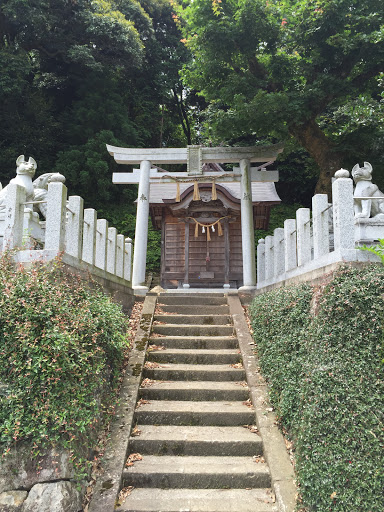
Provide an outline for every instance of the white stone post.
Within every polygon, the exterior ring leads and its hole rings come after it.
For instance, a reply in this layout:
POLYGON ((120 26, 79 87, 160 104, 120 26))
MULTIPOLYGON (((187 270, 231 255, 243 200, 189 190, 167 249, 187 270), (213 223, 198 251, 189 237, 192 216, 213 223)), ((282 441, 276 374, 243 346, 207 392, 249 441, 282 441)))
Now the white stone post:
POLYGON ((277 277, 284 273, 285 269, 284 241, 284 228, 276 228, 274 231, 274 276, 277 277))
POLYGON ((138 192, 137 211, 135 235, 132 281, 132 286, 137 294, 145 294, 148 289, 145 285, 146 257, 147 253, 148 224, 149 210, 149 197, 150 185, 149 180, 150 174, 151 162, 147 160, 141 162, 140 167, 140 178, 138 192))
POLYGON ((354 218, 353 185, 352 178, 336 178, 332 185, 333 207, 334 241, 335 251, 343 249, 355 249, 354 218))
POLYGON ((274 240, 273 236, 269 235, 265 237, 265 277, 267 281, 273 277, 274 269, 274 248, 273 246, 274 240))
POLYGON ((116 270, 116 256, 117 234, 117 229, 111 226, 108 230, 108 234, 107 257, 107 271, 115 276, 116 270))
POLYGON ((311 260, 311 250, 310 227, 310 208, 301 208, 296 211, 297 247, 298 266, 303 265, 311 260))
POLYGON ((125 240, 125 244, 124 265, 124 278, 126 281, 130 281, 131 279, 132 254, 132 239, 128 237, 125 240))
POLYGON ((106 270, 107 256, 108 229, 108 221, 105 219, 98 219, 96 226, 96 245, 95 266, 103 270, 106 270))
POLYGON ((124 243, 125 239, 124 235, 120 234, 117 235, 116 252, 116 276, 123 278, 124 266, 124 248, 125 250, 124 243))
POLYGON ((83 210, 84 212, 84 200, 79 196, 69 196, 67 207, 66 222, 65 245, 65 252, 79 260, 82 258, 83 225, 84 217, 83 210))
POLYGON ((314 260, 324 255, 329 253, 329 226, 328 221, 329 217, 328 202, 328 198, 327 194, 316 194, 312 199, 312 215, 314 255, 314 260))
POLYGON ((284 222, 284 235, 285 241, 284 245, 285 249, 285 270, 286 272, 297 267, 297 242, 296 223, 296 219, 286 219, 284 222))
POLYGON ((63 183, 57 182, 53 182, 48 185, 46 222, 45 241, 45 249, 60 252, 64 250, 65 246, 66 209, 67 189, 63 183))
POLYGON ((24 188, 19 185, 10 183, 8 186, 5 202, 5 219, 4 217, 5 227, 3 237, 3 250, 8 249, 12 249, 17 247, 21 247, 23 238, 24 220, 24 203, 26 200, 26 193, 24 188))
POLYGON ((254 289, 256 286, 256 273, 255 250, 254 234, 253 213, 251 181, 251 172, 249 160, 244 159, 240 161, 241 177, 241 221, 242 243, 243 271, 243 286, 239 289, 244 290, 254 289))
POLYGON ((259 239, 258 241, 257 252, 257 282, 258 284, 262 283, 265 279, 265 240, 263 239, 259 239))
POLYGON ((82 260, 87 263, 94 265, 95 263, 95 255, 96 233, 97 211, 93 209, 89 208, 84 210, 83 233, 83 241, 82 260))

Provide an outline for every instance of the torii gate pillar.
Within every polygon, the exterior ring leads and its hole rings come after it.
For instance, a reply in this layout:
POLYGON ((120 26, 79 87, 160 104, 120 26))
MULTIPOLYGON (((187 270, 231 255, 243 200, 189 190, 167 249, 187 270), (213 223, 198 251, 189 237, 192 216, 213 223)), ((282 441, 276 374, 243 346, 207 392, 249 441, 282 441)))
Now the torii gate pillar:
POLYGON ((250 161, 246 159, 240 160, 241 178, 241 221, 242 243, 243 273, 243 286, 239 288, 239 291, 248 291, 256 288, 256 275, 255 252, 254 234, 253 213, 251 181, 251 172, 250 161))
POLYGON ((151 161, 145 160, 140 163, 140 178, 138 191, 137 212, 135 232, 135 238, 133 264, 132 277, 132 287, 137 295, 145 295, 148 289, 145 285, 146 259, 147 253, 148 226, 149 216, 149 203, 150 177, 151 161))

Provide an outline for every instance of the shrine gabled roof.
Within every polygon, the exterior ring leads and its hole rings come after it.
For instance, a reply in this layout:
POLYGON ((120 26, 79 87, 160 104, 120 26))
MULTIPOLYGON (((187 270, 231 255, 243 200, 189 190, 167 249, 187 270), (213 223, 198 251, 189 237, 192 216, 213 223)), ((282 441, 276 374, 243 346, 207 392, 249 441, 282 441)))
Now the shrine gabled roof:
MULTIPOLYGON (((251 186, 252 192, 252 203, 269 202, 280 202, 281 200, 277 193, 274 182, 252 182, 251 186)), ((164 201, 175 200, 177 187, 176 183, 165 183, 161 184, 153 183, 150 186, 150 196, 149 200, 150 204, 164 204, 164 201)), ((241 200, 240 189, 240 183, 220 183, 220 186, 227 190, 230 195, 237 201, 241 200)), ((191 183, 180 183, 180 191, 181 195, 189 188, 191 188, 191 183)), ((206 184, 211 185, 211 182, 206 184)))

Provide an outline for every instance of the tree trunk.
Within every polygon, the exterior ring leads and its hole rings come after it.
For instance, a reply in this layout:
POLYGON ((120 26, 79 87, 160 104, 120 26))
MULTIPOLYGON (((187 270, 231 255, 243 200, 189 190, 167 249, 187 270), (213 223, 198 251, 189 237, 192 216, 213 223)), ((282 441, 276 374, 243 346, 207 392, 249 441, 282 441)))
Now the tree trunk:
POLYGON ((326 137, 313 118, 303 124, 299 125, 293 125, 289 126, 290 134, 295 137, 298 142, 308 151, 317 164, 320 170, 318 181, 316 186, 315 193, 326 193, 331 199, 332 182, 332 178, 335 172, 340 169, 345 158, 345 154, 341 151, 337 150, 335 144, 326 137))

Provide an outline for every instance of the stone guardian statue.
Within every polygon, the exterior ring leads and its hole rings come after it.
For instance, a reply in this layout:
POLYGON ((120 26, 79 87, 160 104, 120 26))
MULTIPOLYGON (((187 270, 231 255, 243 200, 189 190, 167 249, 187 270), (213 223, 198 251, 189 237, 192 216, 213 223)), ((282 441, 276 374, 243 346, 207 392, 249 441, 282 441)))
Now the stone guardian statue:
POLYGON ((379 190, 378 186, 372 183, 372 165, 368 162, 364 162, 364 166, 360 167, 357 163, 352 170, 352 176, 355 183, 354 198, 354 206, 355 218, 374 218, 378 220, 384 220, 384 198, 384 194, 379 190), (370 199, 373 198, 383 198, 382 200, 380 199, 370 199))

